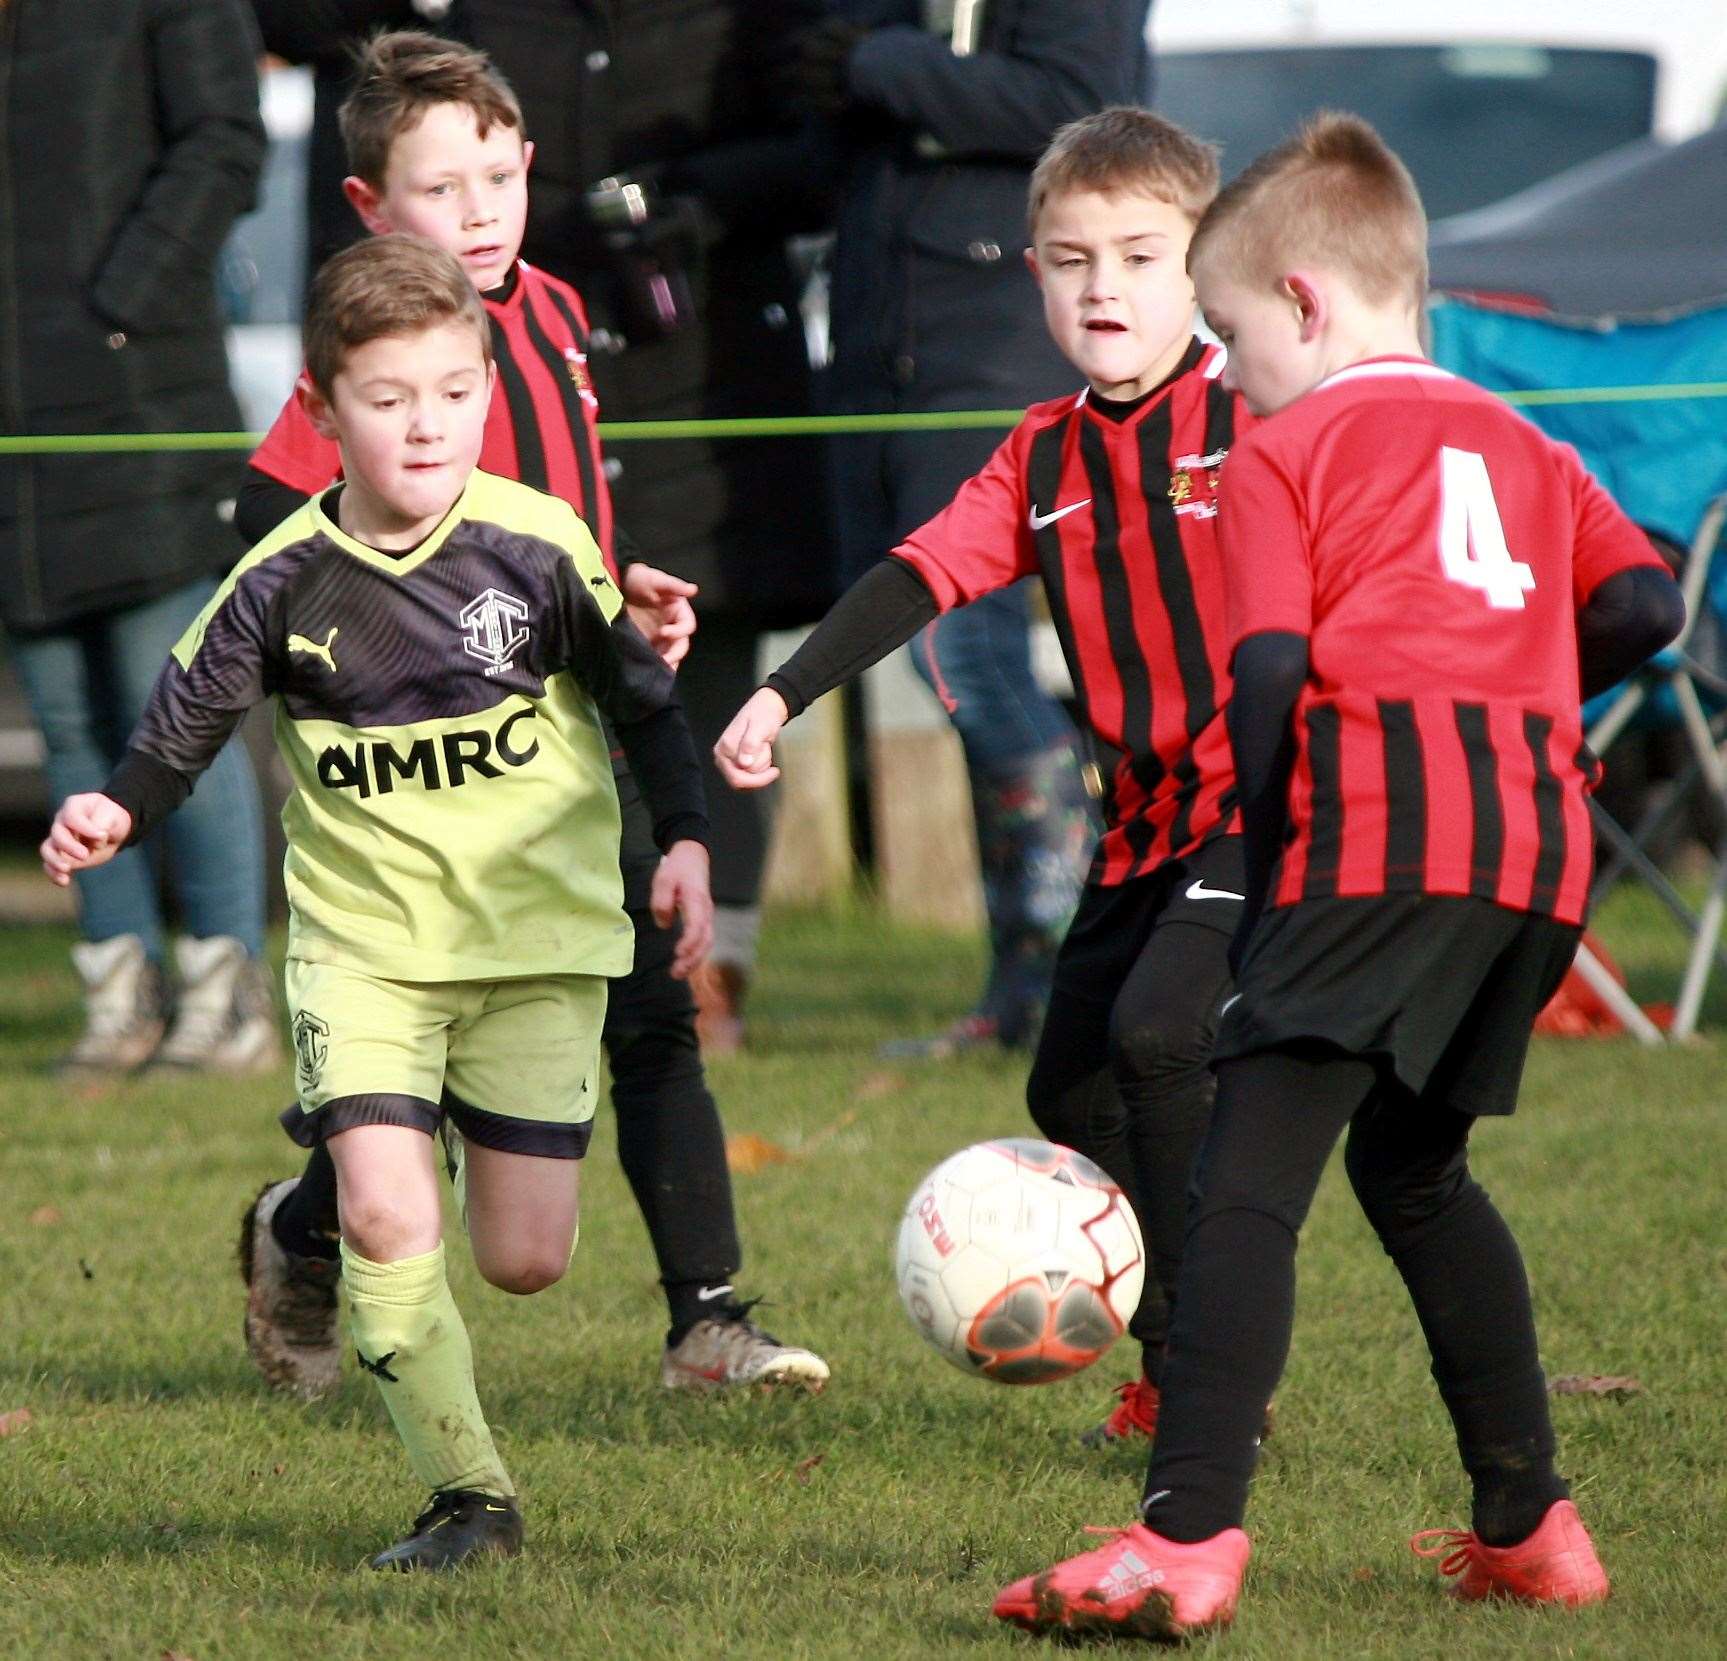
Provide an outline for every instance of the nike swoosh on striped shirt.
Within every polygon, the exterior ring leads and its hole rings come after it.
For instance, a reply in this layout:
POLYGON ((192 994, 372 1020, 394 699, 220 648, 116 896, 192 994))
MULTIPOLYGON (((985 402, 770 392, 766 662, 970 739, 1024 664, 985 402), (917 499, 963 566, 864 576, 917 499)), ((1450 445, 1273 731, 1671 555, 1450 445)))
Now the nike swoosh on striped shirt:
POLYGON ((1035 533, 1062 518, 1090 504, 1091 499, 1087 498, 1045 514, 1040 514, 1034 502, 1031 506, 1029 516, 1029 526, 1035 533))

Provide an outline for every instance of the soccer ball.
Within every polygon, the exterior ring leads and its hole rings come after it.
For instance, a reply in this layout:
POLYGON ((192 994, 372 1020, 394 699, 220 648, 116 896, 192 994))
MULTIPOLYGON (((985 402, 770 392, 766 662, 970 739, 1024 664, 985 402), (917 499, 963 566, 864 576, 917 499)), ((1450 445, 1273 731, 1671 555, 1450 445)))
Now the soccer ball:
POLYGON ((1005 1139, 968 1146, 936 1167, 914 1191, 901 1223, 895 1254, 899 1296, 914 1326, 944 1358, 968 1373, 1008 1384, 1040 1384, 1064 1378, 1094 1363, 1123 1332, 1139 1300, 1144 1278, 1144 1251, 1138 1223, 1120 1190, 1097 1165, 1070 1149, 1032 1139, 1005 1139))

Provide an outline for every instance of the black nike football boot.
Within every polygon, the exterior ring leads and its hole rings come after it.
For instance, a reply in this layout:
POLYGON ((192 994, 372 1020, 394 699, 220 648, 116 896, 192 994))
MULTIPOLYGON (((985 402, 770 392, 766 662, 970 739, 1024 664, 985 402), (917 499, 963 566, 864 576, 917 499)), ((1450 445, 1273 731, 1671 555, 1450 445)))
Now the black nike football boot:
POLYGON ((524 1525, 516 1501, 469 1489, 435 1491, 427 1508, 415 1520, 411 1534, 371 1559, 370 1568, 403 1572, 448 1570, 481 1553, 512 1557, 521 1551, 524 1525))

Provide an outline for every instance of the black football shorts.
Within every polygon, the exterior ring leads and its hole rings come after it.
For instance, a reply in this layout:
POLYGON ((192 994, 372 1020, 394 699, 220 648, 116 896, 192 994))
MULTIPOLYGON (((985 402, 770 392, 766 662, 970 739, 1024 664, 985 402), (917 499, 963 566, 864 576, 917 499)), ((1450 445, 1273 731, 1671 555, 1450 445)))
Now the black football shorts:
POLYGON ((1254 929, 1234 998, 1224 1005, 1215 1056, 1220 1061, 1303 1042, 1325 1043, 1388 1067, 1407 1088, 1475 1116, 1511 1114, 1515 1107, 1533 1022, 1562 980, 1574 957, 1581 929, 1476 898, 1397 895, 1309 900, 1267 910, 1254 929))

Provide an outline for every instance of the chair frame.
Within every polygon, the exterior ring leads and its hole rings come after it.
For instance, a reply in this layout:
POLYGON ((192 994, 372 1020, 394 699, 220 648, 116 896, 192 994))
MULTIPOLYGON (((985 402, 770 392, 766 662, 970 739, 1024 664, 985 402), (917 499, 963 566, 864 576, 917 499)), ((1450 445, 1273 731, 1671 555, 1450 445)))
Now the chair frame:
MULTIPOLYGON (((1664 687, 1672 694, 1691 753, 1691 762, 1673 796, 1677 802, 1698 778, 1727 813, 1727 771, 1721 728, 1727 724, 1727 715, 1712 719, 1703 707, 1699 686, 1727 704, 1727 680, 1693 657, 1686 648, 1708 600, 1709 577, 1727 519, 1727 493, 1711 501, 1693 537, 1681 583, 1685 604, 1685 626, 1674 642, 1624 682, 1616 697, 1585 735, 1592 751, 1603 754, 1648 700, 1664 687)), ((1727 918, 1727 855, 1720 859, 1700 910, 1693 910, 1642 850, 1641 841, 1653 828, 1647 817, 1634 833, 1624 830, 1592 800, 1591 815, 1598 832, 1613 848, 1618 866, 1628 867, 1647 884, 1692 938, 1670 1034, 1675 1042, 1694 1036, 1710 969, 1717 963, 1727 969, 1721 938, 1727 918)), ((1660 1045, 1663 1035, 1586 944, 1579 949, 1575 967, 1631 1033, 1646 1045, 1660 1045)), ((1672 812, 1672 800, 1661 814, 1672 812)))

